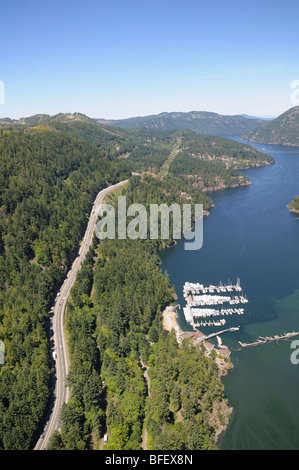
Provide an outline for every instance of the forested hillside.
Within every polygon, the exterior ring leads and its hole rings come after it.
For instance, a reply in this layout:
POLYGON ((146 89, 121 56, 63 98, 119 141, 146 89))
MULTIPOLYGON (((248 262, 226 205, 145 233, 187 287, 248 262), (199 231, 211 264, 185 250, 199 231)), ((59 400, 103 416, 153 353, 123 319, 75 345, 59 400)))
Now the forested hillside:
POLYGON ((290 109, 272 121, 264 123, 261 127, 243 134, 241 138, 248 141, 269 144, 293 146, 299 146, 299 106, 290 109))
POLYGON ((249 179, 243 175, 240 175, 236 170, 270 164, 274 162, 273 158, 255 149, 249 145, 239 143, 232 140, 218 137, 204 136, 200 136, 193 133, 184 132, 180 150, 170 164, 169 169, 170 173, 177 176, 184 175, 188 175, 193 184, 204 190, 211 190, 242 185, 249 184, 249 179))
MULTIPOLYGON (((56 432, 50 442, 50 449, 77 449, 138 450, 142 448, 172 450, 215 449, 215 424, 211 425, 211 413, 215 412, 214 405, 224 400, 223 386, 218 377, 218 368, 213 358, 208 358, 202 350, 197 350, 187 342, 180 348, 174 334, 167 333, 162 327, 162 312, 166 305, 174 299, 174 292, 167 278, 159 270, 158 250, 164 245, 161 240, 103 240, 97 245, 96 240, 73 288, 67 311, 67 329, 69 337, 72 364, 69 379, 71 390, 71 401, 64 407, 61 419, 62 427, 60 433, 56 432), (149 390, 144 374, 144 367, 148 368, 150 380, 149 390), (108 443, 103 447, 103 433, 109 433, 108 443)), ((183 182, 171 176, 162 181, 157 177, 147 175, 143 178, 134 177, 122 191, 127 197, 127 203, 137 202, 146 204, 150 202, 180 202, 183 182)), ((194 200, 209 204, 210 200, 198 189, 193 189, 194 200)), ((220 413, 218 419, 226 420, 220 413)), ((116 196, 108 198, 112 202, 116 196)))
POLYGON ((47 334, 49 308, 70 264, 76 255, 80 240, 84 231, 93 200, 99 189, 130 175, 126 162, 109 160, 102 151, 83 141, 71 138, 57 132, 26 129, 17 131, 0 130, 0 339, 5 343, 5 365, 0 367, 0 449, 29 449, 48 404, 50 368, 47 334))
POLYGON ((167 163, 168 173, 178 176, 185 175, 192 176, 193 184, 199 184, 202 189, 216 189, 220 185, 231 187, 241 184, 249 180, 238 176, 237 170, 271 164, 275 161, 272 157, 255 149, 252 146, 229 139, 218 137, 199 135, 192 131, 187 130, 169 131, 158 131, 143 129, 138 129, 128 134, 136 140, 136 146, 127 156, 128 161, 132 162, 135 171, 141 172, 148 171, 152 173, 159 174, 167 163), (171 157, 174 148, 176 152, 171 157))
POLYGON ((99 120, 100 123, 114 126, 129 130, 140 128, 146 128, 168 130, 189 129, 199 134, 206 134, 218 136, 227 135, 235 135, 243 133, 259 127, 265 122, 262 119, 256 118, 251 119, 240 115, 231 116, 227 115, 221 115, 213 112, 195 111, 189 112, 173 112, 169 113, 165 112, 158 115, 142 116, 119 120, 99 120))

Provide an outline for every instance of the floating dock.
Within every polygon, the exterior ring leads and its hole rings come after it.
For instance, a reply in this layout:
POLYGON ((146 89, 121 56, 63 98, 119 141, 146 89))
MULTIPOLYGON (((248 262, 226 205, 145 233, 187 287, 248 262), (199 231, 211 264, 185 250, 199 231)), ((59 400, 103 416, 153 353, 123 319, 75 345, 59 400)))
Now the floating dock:
POLYGON ((202 326, 224 326, 226 324, 226 320, 224 319, 222 319, 218 321, 206 321, 196 322, 196 324, 193 324, 197 327, 202 326))
POLYGON ((235 285, 231 284, 225 285, 221 282, 218 286, 212 285, 206 287, 202 284, 198 283, 194 283, 186 282, 184 285, 184 294, 188 295, 189 291, 192 294, 200 294, 201 292, 204 294, 211 293, 209 294, 218 293, 223 293, 236 291, 237 292, 242 292, 242 288, 240 284, 240 279, 238 278, 236 283, 235 285))
POLYGON ((224 309, 218 310, 214 309, 210 309, 198 308, 200 309, 195 308, 191 308, 190 310, 193 317, 204 317, 202 318, 208 317, 219 316, 230 315, 235 314, 242 315, 246 312, 243 308, 233 309, 224 309))
POLYGON ((212 321, 207 322, 205 318, 225 316, 236 314, 241 315, 245 314, 245 309, 239 304, 246 304, 249 302, 244 294, 238 277, 236 284, 230 284, 225 285, 221 282, 218 286, 210 285, 206 287, 200 283, 185 282, 183 289, 183 294, 186 301, 186 307, 183 309, 186 321, 191 324, 194 328, 197 326, 221 326, 227 322, 223 319, 211 322, 212 321), (194 319, 200 319, 200 323, 198 322, 195 323, 194 319))

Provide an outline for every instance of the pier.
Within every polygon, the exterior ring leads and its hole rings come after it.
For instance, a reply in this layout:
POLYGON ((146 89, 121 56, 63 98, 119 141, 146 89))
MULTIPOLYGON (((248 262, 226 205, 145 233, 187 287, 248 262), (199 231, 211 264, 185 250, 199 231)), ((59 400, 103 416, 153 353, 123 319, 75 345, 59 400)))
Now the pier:
POLYGON ((193 345, 198 346, 202 345, 210 352, 213 348, 219 355, 229 357, 230 355, 230 351, 228 347, 223 344, 220 338, 221 334, 228 332, 238 331, 240 327, 232 327, 207 335, 206 335, 200 331, 195 329, 195 331, 191 332, 181 332, 178 336, 178 342, 181 343, 185 339, 190 340, 193 345), (218 348, 213 346, 215 345, 208 342, 208 340, 217 336, 218 348))
POLYGON ((235 314, 242 315, 246 312, 243 306, 239 306, 239 304, 247 304, 248 300, 244 294, 243 296, 242 288, 240 284, 240 280, 238 277, 236 284, 230 284, 225 285, 221 282, 218 286, 210 285, 206 287, 202 284, 196 283, 185 282, 183 289, 183 294, 186 301, 186 305, 183 309, 186 321, 194 328, 198 326, 222 326, 226 323, 226 319, 218 319, 215 321, 206 321, 206 318, 226 316, 235 314), (195 322, 195 319, 200 319, 200 322, 195 322))
POLYGON ((230 327, 232 328, 228 328, 214 333, 212 333, 204 338, 206 339, 204 340, 207 340, 224 333, 229 332, 238 331, 239 329, 239 327, 230 327))

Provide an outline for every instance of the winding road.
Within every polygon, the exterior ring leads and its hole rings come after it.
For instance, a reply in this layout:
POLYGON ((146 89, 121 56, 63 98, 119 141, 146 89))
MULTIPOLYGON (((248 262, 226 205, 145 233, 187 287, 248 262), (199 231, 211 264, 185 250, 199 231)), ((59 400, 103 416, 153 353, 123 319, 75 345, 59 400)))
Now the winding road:
POLYGON ((59 430, 59 416, 63 403, 67 403, 69 396, 69 391, 66 385, 66 379, 69 366, 66 341, 64 333, 64 314, 69 294, 74 283, 78 272, 92 243, 94 231, 97 221, 97 216, 99 208, 105 196, 109 193, 117 189, 126 184, 129 180, 125 180, 114 185, 110 186, 99 192, 95 200, 84 237, 81 243, 79 253, 72 266, 56 298, 55 303, 52 309, 50 321, 51 323, 50 327, 53 331, 52 350, 52 359, 55 384, 54 385, 54 395, 52 401, 52 407, 50 415, 43 432, 35 446, 35 450, 42 450, 46 449, 50 438, 55 430, 59 430))

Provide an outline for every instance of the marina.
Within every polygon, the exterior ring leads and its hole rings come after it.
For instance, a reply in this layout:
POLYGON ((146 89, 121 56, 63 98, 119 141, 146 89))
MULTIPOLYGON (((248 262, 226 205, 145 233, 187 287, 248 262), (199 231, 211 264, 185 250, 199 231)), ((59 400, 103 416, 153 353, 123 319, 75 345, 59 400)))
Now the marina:
POLYGON ((233 315, 233 314, 242 315, 245 313, 245 308, 237 306, 243 304, 247 304, 248 300, 243 293, 239 277, 235 285, 229 282, 226 286, 222 282, 218 286, 214 285, 210 285, 206 287, 202 284, 196 283, 185 282, 183 289, 183 295, 186 302, 186 305, 183 310, 186 321, 194 328, 198 326, 222 326, 226 324, 226 319, 220 319, 216 321, 205 321, 206 318, 226 316, 233 315), (223 306, 223 308, 214 308, 218 306, 223 306), (195 322, 198 318, 200 321, 195 322))
POLYGON ((233 309, 223 309, 219 310, 213 309, 203 309, 191 308, 191 312, 194 317, 207 317, 223 315, 228 315, 237 314, 241 315, 245 313, 245 311, 243 308, 233 309))
POLYGON ((215 293, 215 291, 218 293, 232 292, 234 291, 238 292, 242 292, 242 289, 240 285, 240 280, 238 277, 235 285, 233 285, 229 282, 228 281, 228 285, 223 285, 222 281, 218 286, 212 285, 206 287, 202 284, 198 283, 195 283, 185 282, 184 287, 184 293, 188 294, 190 292, 193 294, 203 292, 203 294, 211 293, 215 293))

